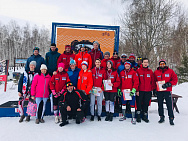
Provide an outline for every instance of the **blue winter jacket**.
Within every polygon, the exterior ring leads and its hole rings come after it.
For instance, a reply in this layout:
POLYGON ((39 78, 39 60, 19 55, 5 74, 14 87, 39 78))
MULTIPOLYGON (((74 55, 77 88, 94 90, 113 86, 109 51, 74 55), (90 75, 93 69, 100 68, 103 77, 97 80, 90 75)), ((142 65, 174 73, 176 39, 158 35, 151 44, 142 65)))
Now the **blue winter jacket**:
POLYGON ((77 85, 79 73, 81 69, 80 69, 76 67, 74 71, 72 71, 70 67, 69 67, 67 72, 69 76, 70 81, 71 81, 76 88, 77 88, 77 85))
POLYGON ((25 66, 25 71, 29 71, 30 70, 29 65, 31 61, 36 61, 36 65, 35 72, 38 72, 36 73, 40 72, 40 68, 41 64, 45 64, 45 61, 43 57, 39 54, 40 55, 34 56, 36 55, 30 55, 32 56, 28 58, 25 66))
POLYGON ((121 71, 125 69, 124 64, 121 60, 120 65, 117 70, 117 71, 119 75, 121 71))
POLYGON ((61 55, 58 51, 58 49, 57 47, 55 51, 51 51, 51 48, 50 51, 47 53, 46 54, 45 59, 49 74, 52 75, 53 72, 57 70, 57 61, 60 55, 61 55))

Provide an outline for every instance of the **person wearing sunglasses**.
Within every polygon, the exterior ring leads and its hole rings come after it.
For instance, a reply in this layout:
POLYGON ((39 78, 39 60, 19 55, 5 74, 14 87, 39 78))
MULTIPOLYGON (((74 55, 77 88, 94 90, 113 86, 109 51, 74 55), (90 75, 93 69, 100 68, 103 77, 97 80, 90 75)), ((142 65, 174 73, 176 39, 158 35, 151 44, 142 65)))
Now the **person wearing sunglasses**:
POLYGON ((31 61, 36 61, 36 65, 35 72, 39 73, 40 71, 41 64, 45 64, 45 60, 44 59, 39 53, 39 48, 37 47, 36 46, 33 50, 33 55, 30 56, 27 60, 25 67, 25 71, 29 71, 30 70, 29 65, 31 61))
POLYGON ((156 92, 154 89, 154 95, 157 95, 158 105, 158 112, 160 117, 160 121, 159 119, 158 123, 163 123, 165 120, 163 105, 163 103, 164 99, 165 99, 168 112, 169 119, 170 125, 174 125, 174 116, 173 109, 172 92, 172 86, 176 85, 178 81, 177 75, 176 75, 174 71, 167 66, 166 65, 166 61, 163 59, 159 61, 159 66, 155 72, 154 71, 154 76, 157 87, 156 85, 156 92), (162 89, 159 84, 159 82, 162 86, 162 89))
POLYGON ((142 57, 137 57, 137 64, 138 68, 140 68, 142 64, 142 57))
POLYGON ((72 117, 74 118, 72 119, 76 119, 76 124, 80 124, 80 123, 84 122, 85 118, 84 117, 84 112, 87 105, 87 100, 88 102, 87 96, 82 92, 84 91, 76 90, 75 91, 74 86, 72 82, 70 80, 66 85, 66 91, 64 91, 60 98, 59 103, 59 107, 62 119, 62 123, 58 126, 62 127, 68 124, 69 123, 67 119, 68 119, 67 116, 72 117))
POLYGON ((121 56, 121 60, 120 63, 117 64, 117 71, 119 75, 121 71, 124 70, 124 63, 125 63, 127 59, 127 55, 126 54, 122 54, 121 56))
POLYGON ((113 57, 112 55, 111 59, 114 63, 114 69, 117 70, 118 68, 118 64, 120 64, 121 60, 119 56, 118 57, 118 53, 119 52, 115 51, 113 53, 113 57))
POLYGON ((138 65, 135 61, 135 56, 132 52, 129 56, 129 61, 131 64, 131 68, 134 70, 138 69, 138 65))

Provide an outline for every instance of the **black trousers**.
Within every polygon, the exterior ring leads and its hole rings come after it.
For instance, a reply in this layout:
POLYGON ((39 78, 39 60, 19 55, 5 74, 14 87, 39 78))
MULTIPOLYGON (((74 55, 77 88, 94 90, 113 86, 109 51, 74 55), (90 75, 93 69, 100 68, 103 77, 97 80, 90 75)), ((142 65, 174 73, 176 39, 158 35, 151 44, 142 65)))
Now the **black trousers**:
POLYGON ((105 101, 109 101, 107 100, 114 102, 115 100, 115 96, 118 94, 114 92, 104 92, 105 101))
POLYGON ((150 100, 151 100, 152 92, 139 91, 139 96, 136 96, 137 110, 138 111, 142 111, 143 113, 147 113, 148 112, 148 108, 150 100))
POLYGON ((159 91, 161 92, 157 92, 158 106, 158 110, 159 116, 163 116, 164 118, 164 112, 163 103, 164 99, 165 99, 168 112, 169 119, 170 118, 174 118, 173 109, 173 104, 172 106, 173 102, 171 92, 163 91, 159 91))
POLYGON ((38 119, 41 119, 43 108, 43 101, 41 101, 39 105, 38 114, 38 119))

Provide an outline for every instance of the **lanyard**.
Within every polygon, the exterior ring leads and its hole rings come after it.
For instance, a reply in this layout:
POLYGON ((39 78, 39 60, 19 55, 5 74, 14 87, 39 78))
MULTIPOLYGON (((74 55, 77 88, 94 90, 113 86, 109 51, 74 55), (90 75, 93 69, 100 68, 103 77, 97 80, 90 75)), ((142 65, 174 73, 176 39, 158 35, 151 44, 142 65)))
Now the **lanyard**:
POLYGON ((107 70, 108 80, 111 76, 112 70, 110 70, 110 74, 107 70))
POLYGON ((98 79, 100 68, 100 66, 98 71, 98 73, 96 68, 95 66, 96 74, 96 79, 98 79))

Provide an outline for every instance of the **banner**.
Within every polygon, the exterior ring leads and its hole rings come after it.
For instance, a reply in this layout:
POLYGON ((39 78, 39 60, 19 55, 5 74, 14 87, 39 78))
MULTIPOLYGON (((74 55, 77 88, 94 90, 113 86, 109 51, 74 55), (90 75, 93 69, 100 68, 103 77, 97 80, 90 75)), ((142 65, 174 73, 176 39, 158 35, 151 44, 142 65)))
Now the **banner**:
POLYGON ((58 27, 57 30, 57 46, 59 50, 60 53, 63 53, 65 49, 65 45, 71 45, 71 48, 77 53, 80 48, 80 44, 83 44, 87 46, 88 50, 91 50, 93 47, 92 43, 95 41, 98 41, 100 45, 100 48, 103 52, 104 53, 107 51, 109 51, 111 55, 113 54, 115 41, 115 31, 111 30, 98 30, 84 29, 66 28, 58 27))
POLYGON ((5 86, 4 91, 6 91, 7 82, 8 70, 9 64, 9 60, 3 60, 1 61, 0 62, 0 81, 5 81, 5 86))
POLYGON ((26 64, 27 60, 28 59, 15 59, 15 63, 18 64, 26 64))

